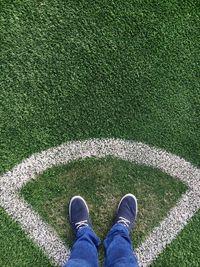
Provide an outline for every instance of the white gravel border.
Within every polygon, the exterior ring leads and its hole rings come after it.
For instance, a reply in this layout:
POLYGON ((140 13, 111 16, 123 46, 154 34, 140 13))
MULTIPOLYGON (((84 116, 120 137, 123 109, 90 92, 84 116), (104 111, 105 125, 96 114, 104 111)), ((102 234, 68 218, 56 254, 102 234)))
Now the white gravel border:
POLYGON ((32 208, 29 204, 18 195, 18 191, 29 181, 36 178, 40 174, 47 169, 57 165, 66 164, 74 160, 94 156, 98 158, 102 158, 109 155, 121 159, 157 168, 170 175, 179 179, 187 185, 189 189, 181 198, 175 207, 170 210, 166 218, 152 232, 138 249, 136 249, 136 254, 138 258, 140 265, 144 267, 149 266, 152 262, 186 225, 188 221, 200 207, 200 170, 192 165, 192 164, 177 156, 160 149, 139 142, 117 139, 108 138, 104 139, 90 139, 82 141, 72 141, 33 155, 16 166, 10 171, 0 177, 0 204, 15 221, 17 221, 32 240, 36 243, 46 252, 50 259, 62 267, 69 256, 70 251, 60 239, 56 233, 50 226, 43 222, 42 218, 32 208))

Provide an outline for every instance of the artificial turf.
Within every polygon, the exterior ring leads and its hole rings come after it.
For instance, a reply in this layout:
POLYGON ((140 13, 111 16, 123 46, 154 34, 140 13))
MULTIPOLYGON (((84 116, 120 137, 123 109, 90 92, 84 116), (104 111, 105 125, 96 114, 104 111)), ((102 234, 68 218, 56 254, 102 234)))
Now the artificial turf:
POLYGON ((10 266, 19 267, 28 267, 26 266, 32 267, 36 266, 49 267, 53 267, 54 265, 50 263, 49 259, 43 253, 32 241, 25 237, 24 233, 20 227, 14 222, 10 218, 3 209, 0 209, 0 262, 0 266, 5 267, 12 267, 10 266))
POLYGON ((179 266, 185 267, 192 266, 196 267, 200 266, 199 254, 200 240, 199 238, 200 234, 200 227, 198 227, 200 224, 200 219, 199 212, 198 214, 194 216, 192 221, 188 224, 175 241, 173 241, 152 265, 152 267, 161 267, 166 266, 181 267, 179 266))
MULTIPOLYGON (((186 186, 182 182, 167 175, 158 170, 149 167, 136 165, 132 163, 110 157, 103 159, 97 159, 93 158, 76 161, 65 166, 51 168, 38 177, 24 186, 20 193, 26 201, 32 205, 33 209, 37 211, 45 221, 53 227, 68 246, 72 246, 74 239, 69 222, 68 213, 68 205, 71 197, 75 195, 80 195, 85 198, 88 203, 90 211, 94 229, 98 236, 103 241, 107 233, 111 227, 115 218, 116 208, 122 196, 128 193, 132 193, 137 197, 139 210, 137 218, 137 222, 132 233, 132 239, 135 248, 138 247, 155 226, 158 226, 160 221, 165 218, 167 212, 176 202, 186 190, 186 186)), ((99 252, 101 266, 103 266, 103 242, 99 252)))
MULTIPOLYGON (((165 149, 188 160, 200 168, 200 128, 200 77, 199 73, 200 51, 199 36, 200 2, 196 0, 192 1, 182 0, 157 1, 149 0, 102 1, 26 0, 0 0, 0 9, 0 129, 1 133, 0 152, 0 173, 4 173, 32 153, 43 150, 70 140, 80 140, 93 137, 114 137, 139 141, 165 149)), ((182 256, 182 251, 187 250, 185 260, 192 263, 193 245, 199 252, 199 244, 196 238, 198 234, 200 212, 192 223, 193 227, 189 235, 185 235, 177 242, 182 244, 180 251, 174 244, 171 256, 176 259, 177 265, 182 256)), ((15 245, 16 267, 21 257, 26 261, 28 256, 15 245)), ((7 228, 15 233, 15 226, 3 212, 1 216, 1 222, 7 222, 7 228)), ((0 257, 10 245, 9 241, 0 245, 0 257)), ((1 228, 0 235, 4 235, 5 241, 10 239, 1 228)), ((29 252, 35 254, 34 250, 29 246, 29 252)), ((200 265, 198 258, 194 266, 200 265)))

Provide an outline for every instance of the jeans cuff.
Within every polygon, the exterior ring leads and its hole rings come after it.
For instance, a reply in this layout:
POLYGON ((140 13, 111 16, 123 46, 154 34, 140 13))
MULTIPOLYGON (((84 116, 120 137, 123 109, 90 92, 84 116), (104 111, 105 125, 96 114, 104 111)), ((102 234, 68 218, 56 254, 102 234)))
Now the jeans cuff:
POLYGON ((76 235, 76 239, 78 239, 82 236, 85 235, 89 238, 90 238, 93 243, 94 243, 97 248, 98 248, 101 242, 100 240, 94 231, 92 227, 88 226, 83 226, 85 227, 82 227, 78 230, 76 235))
POLYGON ((129 235, 129 231, 127 227, 124 225, 120 223, 115 223, 110 230, 110 232, 118 231, 123 232, 128 235, 129 235))

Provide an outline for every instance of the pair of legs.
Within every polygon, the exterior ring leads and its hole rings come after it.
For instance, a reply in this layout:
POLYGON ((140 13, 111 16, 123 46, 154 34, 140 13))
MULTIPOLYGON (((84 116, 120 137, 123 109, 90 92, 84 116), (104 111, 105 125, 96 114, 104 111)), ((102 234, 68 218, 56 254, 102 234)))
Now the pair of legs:
MULTIPOLYGON (((133 252, 132 243, 130 236, 130 231, 134 224, 136 218, 137 210, 137 201, 134 195, 130 194, 126 194, 121 200, 118 206, 115 222, 111 229, 107 235, 104 243, 106 254, 104 265, 106 267, 138 267, 137 260, 133 252)), ((98 248, 100 244, 100 240, 97 236, 92 228, 91 221, 89 215, 89 210, 87 205, 84 199, 80 196, 76 196, 71 199, 69 207, 69 214, 70 222, 76 236, 76 237, 71 253, 70 257, 64 267, 98 267, 98 248)))

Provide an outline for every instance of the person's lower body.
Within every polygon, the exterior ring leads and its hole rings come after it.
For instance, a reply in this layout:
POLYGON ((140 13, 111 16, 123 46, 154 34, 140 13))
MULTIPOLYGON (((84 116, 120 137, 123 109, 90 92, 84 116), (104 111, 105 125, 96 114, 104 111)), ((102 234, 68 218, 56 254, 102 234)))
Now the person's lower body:
MULTIPOLYGON (((107 235, 106 239, 104 240, 104 244, 106 252, 106 256, 104 266, 107 267, 138 267, 137 259, 133 253, 132 242, 130 238, 129 233, 125 226, 119 224, 115 224, 111 229, 107 235)), ((77 236, 71 252, 70 258, 64 267, 98 267, 98 248, 100 244, 100 240, 99 239, 94 232, 90 227, 84 227, 77 232, 77 236)))
POLYGON ((98 251, 97 251, 100 244, 100 241, 91 227, 84 227, 77 231, 76 239, 72 248, 72 249, 69 260, 68 261, 64 266, 65 267, 98 267, 98 251))
MULTIPOLYGON (((138 267, 137 259, 133 253, 132 242, 130 236, 130 231, 134 224, 137 212, 137 201, 135 197, 130 194, 126 194, 121 200, 118 207, 117 212, 115 223, 107 235, 106 239, 104 241, 105 251, 106 249, 105 267, 138 267)), ((100 239, 96 235, 92 228, 90 219, 89 214, 89 210, 87 205, 84 199, 79 196, 75 196, 70 202, 69 211, 70 222, 76 236, 76 239, 72 249, 70 257, 64 267, 98 267, 98 248, 100 244, 100 239)))
POLYGON ((104 244, 106 252, 106 255, 104 265, 106 267, 139 267, 136 257, 133 252, 132 241, 131 241, 128 229, 123 225, 118 223, 115 223, 107 235, 106 239, 104 240, 104 244))

